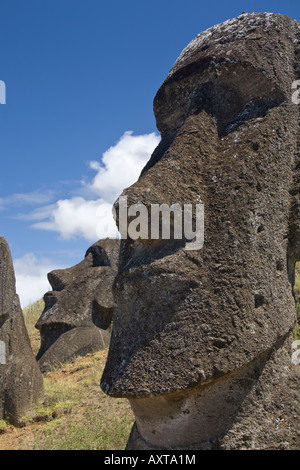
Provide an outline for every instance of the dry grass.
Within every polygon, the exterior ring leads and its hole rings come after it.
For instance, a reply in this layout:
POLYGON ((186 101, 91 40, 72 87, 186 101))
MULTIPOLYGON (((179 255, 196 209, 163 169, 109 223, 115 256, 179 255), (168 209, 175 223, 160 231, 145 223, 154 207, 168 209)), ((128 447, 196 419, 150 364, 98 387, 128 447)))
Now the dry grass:
POLYGON ((120 450, 125 448, 134 419, 128 401, 124 399, 113 399, 105 395, 101 390, 99 384, 107 354, 107 350, 79 358, 57 370, 44 374, 45 396, 23 419, 23 427, 19 428, 7 425, 0 437, 0 450, 10 449, 15 450, 120 450))
MULTIPOLYGON (((16 428, 0 420, 0 450, 121 450, 125 448, 134 419, 129 403, 126 399, 113 399, 104 394, 99 386, 100 380, 105 365, 108 349, 76 359, 60 368, 44 374, 44 383, 45 391, 43 399, 32 408, 22 420, 22 427, 16 428)), ((24 310, 24 315, 32 346, 35 355, 39 349, 40 339, 39 332, 33 327, 45 307, 42 300, 24 310)))
POLYGON ((23 312, 25 320, 26 326, 30 339, 33 352, 36 356, 40 346, 40 336, 39 331, 34 327, 37 321, 41 315, 44 309, 45 304, 43 299, 39 300, 30 306, 23 309, 23 312))

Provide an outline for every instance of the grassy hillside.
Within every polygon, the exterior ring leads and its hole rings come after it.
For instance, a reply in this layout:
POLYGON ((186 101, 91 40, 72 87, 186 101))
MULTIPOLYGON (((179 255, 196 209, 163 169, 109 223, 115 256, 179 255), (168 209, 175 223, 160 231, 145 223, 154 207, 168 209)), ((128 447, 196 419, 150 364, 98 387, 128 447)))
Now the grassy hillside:
MULTIPOLYGON (((128 400, 122 399, 113 399, 105 395, 101 390, 99 384, 106 360, 108 349, 75 360, 61 368, 44 374, 44 380, 45 392, 44 397, 23 419, 19 428, 15 428, 0 420, 0 450, 121 450, 125 448, 134 419, 128 400)), ((33 327, 45 307, 41 300, 24 310, 25 319, 34 353, 36 354, 39 348, 40 340, 39 332, 33 327)))
POLYGON ((30 339, 32 348, 35 356, 36 356, 40 346, 40 336, 39 331, 34 327, 37 321, 41 315, 44 309, 44 301, 45 300, 41 299, 27 308, 23 309, 23 312, 27 329, 30 339))
POLYGON ((0 424, 0 450, 121 450, 125 448, 134 419, 128 401, 123 399, 113 399, 105 395, 99 387, 100 378, 106 361, 107 351, 102 351, 76 360, 55 371, 44 374, 45 394, 43 400, 24 416, 20 429, 4 424, 1 435, 1 421, 0 424))

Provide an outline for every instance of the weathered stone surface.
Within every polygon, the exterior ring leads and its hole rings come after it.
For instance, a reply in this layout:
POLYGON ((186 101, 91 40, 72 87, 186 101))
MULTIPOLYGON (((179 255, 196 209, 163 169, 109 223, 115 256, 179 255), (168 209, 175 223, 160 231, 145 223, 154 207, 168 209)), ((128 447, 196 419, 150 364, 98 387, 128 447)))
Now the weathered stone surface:
MULTIPOLYGON (((129 397, 136 417, 136 425, 128 448, 138 448, 138 440, 142 439, 147 448, 213 447, 228 448, 269 446, 253 435, 266 404, 271 402, 275 392, 280 395, 281 374, 289 376, 291 364, 291 341, 296 312, 293 291, 295 262, 300 259, 300 196, 299 107, 292 102, 292 83, 300 74, 300 29, 297 21, 282 15, 263 13, 242 15, 199 34, 180 55, 155 97, 154 110, 162 140, 136 183, 124 191, 130 205, 136 203, 151 204, 196 203, 201 199, 205 208, 205 246, 199 251, 187 251, 184 240, 123 240, 121 246, 119 272, 115 282, 115 300, 114 323, 108 360, 101 382, 102 389, 110 396, 129 397), (250 433, 243 445, 241 435, 252 415, 253 421, 250 433)), ((299 422, 298 429, 287 436, 289 446, 299 445, 299 422)), ((278 444, 281 436, 274 431, 271 447, 278 444)))
POLYGON ((8 418, 13 424, 17 424, 20 419, 28 410, 43 394, 43 379, 36 360, 32 351, 21 308, 18 295, 16 293, 14 269, 8 244, 4 238, 0 236, 0 418, 8 418))
POLYGON ((47 275, 53 291, 44 294, 45 308, 36 325, 41 335, 41 346, 37 357, 41 370, 45 371, 52 367, 57 366, 77 356, 103 349, 108 346, 110 339, 110 327, 112 319, 114 303, 112 292, 112 286, 117 270, 120 242, 119 240, 106 238, 97 242, 87 250, 84 260, 75 266, 68 269, 52 271, 47 275))
POLYGON ((298 341, 294 341, 292 345, 292 349, 293 353, 292 354, 292 363, 297 366, 300 365, 300 340, 296 340, 298 341))

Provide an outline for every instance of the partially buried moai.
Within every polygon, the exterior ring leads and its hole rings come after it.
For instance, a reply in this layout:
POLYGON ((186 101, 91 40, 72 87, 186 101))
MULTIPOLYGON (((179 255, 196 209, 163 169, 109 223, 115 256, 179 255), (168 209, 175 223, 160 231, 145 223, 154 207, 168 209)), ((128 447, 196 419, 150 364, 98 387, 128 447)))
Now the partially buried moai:
POLYGON ((23 416, 36 401, 43 396, 43 378, 34 355, 32 351, 21 308, 18 295, 16 293, 16 286, 14 270, 11 255, 8 244, 4 238, 0 236, 0 419, 9 419, 12 424, 17 424, 23 416))
POLYGON ((45 308, 36 325, 41 335, 41 346, 37 356, 40 367, 43 372, 59 366, 75 357, 80 356, 106 348, 109 344, 110 338, 110 329, 113 313, 114 302, 112 292, 112 286, 117 270, 120 240, 107 238, 98 241, 88 249, 83 260, 75 266, 67 269, 56 270, 49 273, 48 278, 53 290, 44 295, 45 308))
MULTIPOLYGON (((101 382, 102 389, 111 396, 129 398, 136 420, 127 449, 216 449, 299 447, 299 406, 288 393, 284 395, 291 412, 283 427, 279 416, 281 388, 297 371, 291 368, 291 344, 296 317, 293 291, 295 262, 300 259, 300 144, 299 107, 292 100, 292 84, 300 75, 300 31, 298 22, 285 16, 267 13, 248 13, 227 21, 199 34, 182 52, 155 97, 154 108, 157 123, 162 139, 137 182, 123 192, 128 204, 140 203, 149 208, 152 204, 197 203, 200 199, 204 205, 204 246, 197 250, 187 249, 186 240, 122 239, 119 270, 114 286, 115 302, 114 322, 108 359, 101 382)), ((115 206, 118 216, 118 201, 115 206)))

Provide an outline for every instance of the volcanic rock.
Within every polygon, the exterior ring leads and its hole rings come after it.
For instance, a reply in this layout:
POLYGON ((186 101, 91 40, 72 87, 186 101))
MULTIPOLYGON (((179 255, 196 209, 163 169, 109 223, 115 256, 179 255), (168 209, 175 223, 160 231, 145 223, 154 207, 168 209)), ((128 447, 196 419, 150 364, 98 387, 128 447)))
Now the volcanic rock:
POLYGON ((13 424, 17 424, 30 407, 43 395, 43 378, 31 348, 30 342, 19 300, 16 290, 15 274, 9 247, 5 239, 0 236, 0 419, 7 418, 13 424))
MULTIPOLYGON (((108 359, 101 383, 102 389, 111 396, 129 398, 137 421, 128 444, 128 449, 237 448, 278 448, 284 441, 287 448, 299 448, 299 399, 289 393, 280 393, 284 389, 291 391, 290 378, 299 376, 291 362, 293 330, 296 320, 295 300, 293 293, 295 262, 300 260, 300 108, 292 100, 292 84, 300 75, 300 27, 298 21, 282 15, 266 13, 246 13, 200 33, 181 53, 156 95, 154 105, 156 120, 162 139, 136 183, 122 193, 128 204, 144 204, 148 210, 155 204, 204 204, 204 246, 192 251, 186 236, 181 239, 122 238, 119 269, 114 286, 115 303, 114 322, 108 359), (289 423, 286 427, 275 422, 277 418, 289 423)), ((119 215, 120 198, 114 206, 119 215)))
POLYGON ((71 268, 53 271, 48 274, 48 278, 53 290, 44 295, 45 308, 36 325, 41 335, 41 346, 37 356, 40 367, 43 372, 60 365, 77 356, 82 356, 106 348, 110 341, 110 328, 113 314, 114 302, 112 292, 112 286, 117 270, 120 240, 106 238, 98 241, 87 250, 84 260, 71 268))

